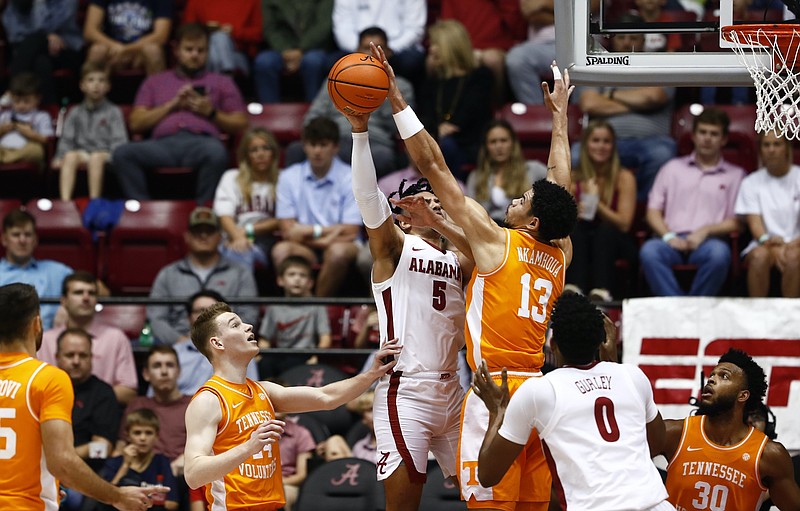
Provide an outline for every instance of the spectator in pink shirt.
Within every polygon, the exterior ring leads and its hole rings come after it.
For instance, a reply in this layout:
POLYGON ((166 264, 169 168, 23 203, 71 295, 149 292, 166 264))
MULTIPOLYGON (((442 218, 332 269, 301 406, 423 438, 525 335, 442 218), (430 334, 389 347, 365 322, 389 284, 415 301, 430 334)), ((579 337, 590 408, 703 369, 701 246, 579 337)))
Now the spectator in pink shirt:
POLYGON ((727 140, 729 119, 725 112, 714 109, 707 109, 694 119, 693 132, 694 152, 687 156, 675 158, 667 162, 658 173, 648 199, 647 220, 655 235, 642 246, 640 253, 641 266, 651 291, 655 296, 677 296, 686 294, 680 286, 672 269, 674 265, 685 263, 696 265, 697 271, 688 294, 694 296, 716 296, 726 280, 731 261, 731 249, 724 238, 741 228, 733 211, 739 186, 744 176, 744 169, 723 159, 722 150, 727 140))
POLYGON ((129 339, 123 331, 117 328, 94 321, 97 302, 97 282, 95 276, 85 271, 77 271, 67 276, 63 281, 61 303, 67 315, 66 325, 45 331, 43 335, 42 345, 38 352, 38 359, 56 366, 57 339, 60 333, 67 328, 80 328, 88 332, 92 337, 92 373, 100 379, 112 386, 117 400, 124 405, 137 394, 138 382, 134 358, 129 339))
POLYGON ((149 134, 148 139, 119 146, 112 155, 112 162, 124 196, 131 199, 146 200, 150 198, 146 177, 146 170, 158 167, 192 167, 197 173, 196 197, 199 204, 213 200, 216 185, 229 162, 228 150, 219 137, 222 132, 235 136, 248 126, 241 92, 230 77, 206 71, 208 52, 208 32, 204 26, 192 23, 180 26, 176 35, 175 60, 176 68, 149 76, 139 88, 129 120, 130 133, 149 134))

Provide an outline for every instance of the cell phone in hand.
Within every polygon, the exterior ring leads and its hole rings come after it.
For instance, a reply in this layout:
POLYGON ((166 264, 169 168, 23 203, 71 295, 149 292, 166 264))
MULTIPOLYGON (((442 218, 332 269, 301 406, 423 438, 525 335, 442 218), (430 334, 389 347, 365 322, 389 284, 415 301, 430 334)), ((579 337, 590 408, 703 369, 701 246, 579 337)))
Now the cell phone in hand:
POLYGON ((206 93, 206 87, 203 85, 195 85, 194 84, 193 89, 197 94, 201 95, 205 95, 206 93))

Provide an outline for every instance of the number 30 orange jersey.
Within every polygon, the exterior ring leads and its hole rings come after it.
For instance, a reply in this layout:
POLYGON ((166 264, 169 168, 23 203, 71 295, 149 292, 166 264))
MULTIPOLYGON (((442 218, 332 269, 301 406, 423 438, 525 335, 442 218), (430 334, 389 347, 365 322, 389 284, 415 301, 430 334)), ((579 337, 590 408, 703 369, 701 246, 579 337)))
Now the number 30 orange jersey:
POLYGON ((466 325, 467 359, 474 372, 479 365, 482 358, 486 359, 490 371, 498 371, 504 367, 510 370, 536 372, 544 363, 543 349, 548 320, 554 304, 564 289, 565 256, 560 248, 537 241, 529 234, 516 230, 506 229, 506 251, 503 262, 493 271, 486 273, 475 272, 467 292, 467 318, 466 325))

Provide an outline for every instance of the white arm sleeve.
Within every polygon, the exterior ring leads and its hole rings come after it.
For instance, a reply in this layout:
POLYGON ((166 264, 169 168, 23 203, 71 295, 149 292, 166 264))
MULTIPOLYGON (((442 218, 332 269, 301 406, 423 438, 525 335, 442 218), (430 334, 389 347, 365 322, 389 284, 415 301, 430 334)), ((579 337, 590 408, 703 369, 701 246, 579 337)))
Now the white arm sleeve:
POLYGON ((378 187, 375 168, 370 149, 368 133, 352 133, 353 140, 352 157, 352 183, 354 196, 364 222, 367 228, 376 229, 386 221, 392 214, 387 199, 378 187))

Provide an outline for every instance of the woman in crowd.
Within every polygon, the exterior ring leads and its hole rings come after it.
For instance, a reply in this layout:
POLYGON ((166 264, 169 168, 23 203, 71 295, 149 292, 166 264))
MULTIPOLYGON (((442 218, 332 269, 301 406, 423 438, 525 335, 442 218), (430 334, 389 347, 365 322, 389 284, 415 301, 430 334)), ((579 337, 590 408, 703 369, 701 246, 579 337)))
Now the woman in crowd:
POLYGON ((614 277, 616 260, 621 256, 634 262, 636 251, 634 242, 628 233, 632 224, 636 208, 636 183, 634 173, 621 166, 616 146, 616 137, 613 128, 603 120, 589 122, 582 135, 579 165, 573 171, 573 193, 578 201, 579 221, 572 235, 574 250, 573 260, 566 274, 567 290, 582 293, 589 290, 589 297, 600 302, 613 300, 610 290, 614 277))
POLYGON ((440 20, 429 28, 430 46, 426 63, 428 76, 423 85, 420 97, 420 117, 426 128, 438 141, 448 166, 457 178, 464 181, 463 169, 465 165, 471 165, 475 163, 483 129, 492 117, 491 99, 493 80, 491 71, 487 68, 476 64, 469 35, 461 23, 454 20, 440 20))
POLYGON ((221 251, 226 257, 249 266, 256 264, 267 265, 271 246, 275 243, 273 233, 279 228, 279 221, 274 218, 276 186, 279 169, 279 146, 273 135, 263 128, 252 128, 243 136, 237 152, 239 168, 226 171, 221 178, 216 190, 213 209, 219 217, 225 236, 221 251))
POLYGON ((498 224, 502 224, 506 210, 512 198, 522 196, 525 191, 529 189, 534 181, 545 178, 547 173, 546 166, 538 161, 524 161, 522 150, 516 134, 511 126, 506 120, 498 119, 490 122, 485 133, 483 142, 478 155, 477 166, 469 175, 467 182, 467 194, 481 204, 498 224))

